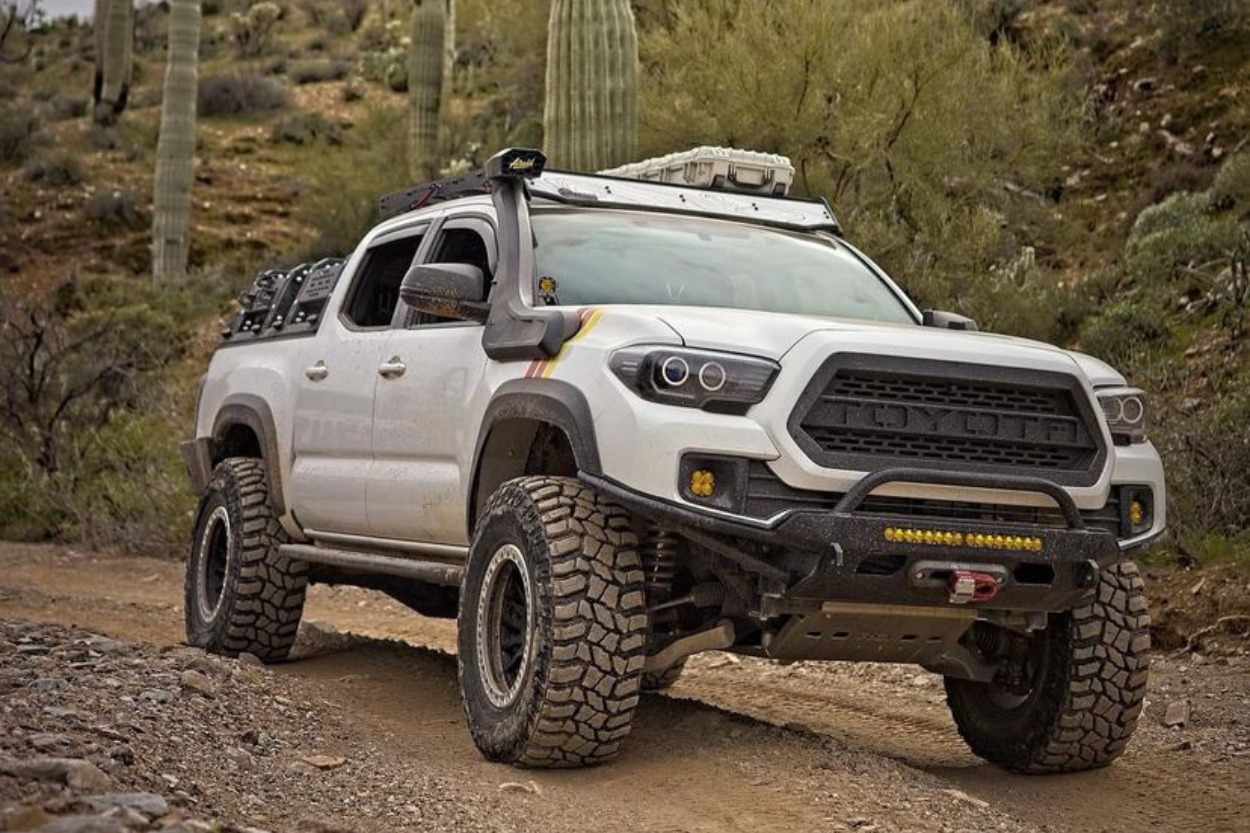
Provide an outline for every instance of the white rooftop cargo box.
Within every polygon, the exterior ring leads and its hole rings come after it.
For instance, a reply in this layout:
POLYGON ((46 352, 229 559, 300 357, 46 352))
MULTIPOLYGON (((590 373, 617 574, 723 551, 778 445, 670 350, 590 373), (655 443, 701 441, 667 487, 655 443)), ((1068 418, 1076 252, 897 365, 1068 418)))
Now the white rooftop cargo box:
POLYGON ((794 175, 794 167, 786 156, 729 148, 704 146, 598 172, 606 176, 679 184, 695 187, 736 191, 773 196, 783 196, 787 194, 794 175))

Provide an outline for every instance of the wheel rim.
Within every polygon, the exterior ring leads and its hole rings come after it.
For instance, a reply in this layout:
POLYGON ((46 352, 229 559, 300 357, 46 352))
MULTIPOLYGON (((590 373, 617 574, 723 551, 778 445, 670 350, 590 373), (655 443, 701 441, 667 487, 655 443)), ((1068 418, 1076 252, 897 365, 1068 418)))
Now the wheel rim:
POLYGON ((511 704, 519 693, 531 663, 533 622, 529 575, 522 551, 514 544, 504 544, 494 552, 485 572, 476 623, 476 641, 480 674, 487 697, 494 706, 502 708, 511 704))
POLYGON ((202 618, 207 621, 213 618, 221 604, 224 594, 225 580, 229 558, 231 531, 229 514, 225 506, 219 506, 209 515, 201 539, 197 562, 197 601, 202 618))
POLYGON ((1005 712, 1018 709, 1029 703, 1041 686, 1046 668, 1045 632, 1031 634, 1022 657, 1018 660, 1020 667, 1015 673, 1016 678, 1013 685, 998 679, 986 685, 986 695, 989 702, 995 707, 1005 712))

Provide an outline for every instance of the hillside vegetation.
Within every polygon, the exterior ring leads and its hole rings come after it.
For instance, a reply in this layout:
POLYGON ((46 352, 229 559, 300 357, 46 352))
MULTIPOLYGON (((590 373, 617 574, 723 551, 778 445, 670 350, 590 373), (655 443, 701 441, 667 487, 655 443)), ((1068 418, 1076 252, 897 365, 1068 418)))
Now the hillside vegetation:
MULTIPOLYGON (((789 154, 796 165, 799 193, 828 197, 851 238, 877 258, 922 304, 973 315, 985 328, 1054 341, 1101 356, 1152 394, 1157 442, 1167 458, 1175 533, 1168 553, 1188 562, 1250 559, 1250 365, 1246 335, 1250 280, 1250 0, 1194 0, 1190 3, 1070 0, 635 0, 640 56, 640 157, 717 143, 789 154)), ((25 60, 0 67, 0 536, 70 540, 164 554, 181 549, 192 508, 175 447, 189 425, 196 380, 234 296, 256 270, 349 251, 372 222, 377 195, 406 185, 409 3, 402 0, 204 0, 189 282, 172 290, 149 289, 152 186, 168 25, 166 5, 136 9, 133 78, 126 110, 106 125, 92 120, 94 30, 75 20, 57 20, 18 34, 33 47, 25 60)), ((449 95, 442 103, 437 155, 445 172, 474 167, 503 145, 542 146, 547 0, 457 0, 449 95)))

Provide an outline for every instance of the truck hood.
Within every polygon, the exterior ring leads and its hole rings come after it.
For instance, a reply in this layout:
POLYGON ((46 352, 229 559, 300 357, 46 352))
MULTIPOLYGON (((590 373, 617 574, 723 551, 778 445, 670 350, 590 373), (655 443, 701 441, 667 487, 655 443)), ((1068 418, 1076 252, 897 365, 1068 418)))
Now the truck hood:
POLYGON ((1070 372, 1078 368, 1094 387, 1124 384, 1124 378, 1111 367, 1097 359, 1040 342, 992 333, 967 333, 911 325, 716 308, 661 306, 634 306, 617 308, 665 322, 687 346, 756 355, 779 361, 799 342, 810 337, 829 341, 836 349, 936 357, 980 363, 1051 369, 1070 372))

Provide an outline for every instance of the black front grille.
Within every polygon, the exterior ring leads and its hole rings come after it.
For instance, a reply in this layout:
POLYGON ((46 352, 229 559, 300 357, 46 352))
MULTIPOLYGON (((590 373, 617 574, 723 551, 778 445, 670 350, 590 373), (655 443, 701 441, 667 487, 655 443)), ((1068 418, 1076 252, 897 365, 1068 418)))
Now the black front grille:
POLYGON ((822 467, 869 472, 892 466, 1040 475, 1065 485, 1089 485, 1096 481, 1105 456, 1099 425, 1088 399, 1076 378, 1066 374, 934 361, 849 354, 839 354, 826 363, 813 379, 789 420, 790 433, 807 454, 822 467))
MULTIPOLYGON (((1056 507, 1045 507, 871 495, 858 507, 857 514, 883 515, 935 522, 950 521, 1066 527, 1062 512, 1056 507)), ((788 510, 832 510, 842 497, 843 493, 799 489, 786 485, 763 461, 750 461, 744 511, 750 517, 768 519, 788 510)), ((1118 490, 1112 489, 1103 508, 1095 510, 1082 510, 1081 514, 1087 526, 1110 531, 1117 536, 1121 536, 1120 501, 1118 490)))

